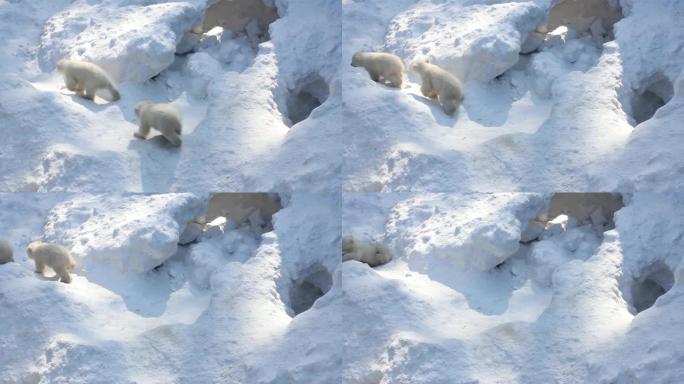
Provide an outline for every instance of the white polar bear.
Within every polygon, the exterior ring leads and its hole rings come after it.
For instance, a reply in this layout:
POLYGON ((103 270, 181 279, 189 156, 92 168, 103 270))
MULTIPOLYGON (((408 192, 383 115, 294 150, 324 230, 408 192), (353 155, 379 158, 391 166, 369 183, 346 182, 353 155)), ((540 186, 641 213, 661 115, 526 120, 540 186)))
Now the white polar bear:
POLYGON ((70 283, 71 279, 69 272, 75 268, 75 262, 70 253, 66 248, 56 244, 50 244, 37 241, 31 243, 27 248, 27 253, 28 257, 34 260, 37 273, 43 274, 46 265, 54 270, 56 274, 60 277, 60 281, 66 283, 70 283))
POLYGON ((146 140, 151 127, 161 132, 168 141, 175 146, 181 146, 182 122, 181 116, 176 107, 171 104, 156 104, 149 101, 141 101, 134 108, 135 114, 139 121, 139 129, 133 136, 146 140))
POLYGON ((0 240, 0 264, 4 264, 13 261, 13 252, 11 244, 8 241, 4 240, 0 240))
POLYGON ((354 260, 366 263, 373 267, 387 263, 393 258, 388 248, 382 244, 368 241, 355 239, 351 236, 345 236, 342 240, 342 245, 343 261, 354 260))
POLYGON ((445 70, 423 59, 416 59, 411 64, 411 69, 421 77, 422 84, 421 91, 424 96, 431 98, 437 98, 444 111, 448 114, 452 114, 457 111, 464 98, 462 83, 454 76, 445 70))
POLYGON ((121 98, 117 89, 113 85, 111 80, 104 70, 98 66, 91 63, 73 60, 62 59, 57 64, 57 71, 63 75, 66 87, 72 91, 87 99, 93 100, 97 91, 101 89, 105 89, 109 91, 111 95, 111 101, 115 101, 121 98))
POLYGON ((366 69, 373 81, 378 82, 382 79, 383 81, 388 82, 394 87, 400 88, 403 82, 403 76, 405 69, 403 62, 398 56, 392 54, 380 52, 358 52, 353 55, 351 66, 356 67, 363 67, 366 69))

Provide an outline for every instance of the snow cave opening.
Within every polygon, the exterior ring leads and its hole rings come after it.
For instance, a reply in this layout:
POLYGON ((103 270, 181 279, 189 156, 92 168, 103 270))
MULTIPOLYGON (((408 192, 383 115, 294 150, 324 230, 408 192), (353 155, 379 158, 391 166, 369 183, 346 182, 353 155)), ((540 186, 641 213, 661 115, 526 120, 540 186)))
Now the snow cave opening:
POLYGON ((631 287, 631 306, 638 314, 654 305, 657 299, 671 289, 674 283, 674 276, 672 270, 661 263, 646 269, 650 271, 644 274, 639 278, 635 279, 631 287))
POLYGON ((557 2, 551 9, 545 26, 541 27, 542 31, 547 32, 551 32, 560 27, 566 27, 580 35, 591 35, 593 39, 597 44, 601 45, 606 42, 614 40, 614 33, 613 28, 614 24, 623 18, 622 10, 617 0, 562 0, 557 2))
POLYGON ((672 98, 674 94, 674 88, 672 83, 667 77, 662 74, 657 74, 640 89, 634 91, 631 102, 632 117, 635 121, 636 125, 640 124, 652 118, 655 114, 657 110, 669 102, 672 98))
POLYGON ((318 107, 326 101, 330 92, 328 83, 319 75, 315 74, 307 77, 303 80, 293 89, 288 90, 286 105, 287 116, 291 122, 292 126, 308 118, 312 111, 318 107))
POLYGON ((329 271, 323 265, 317 264, 307 269, 301 278, 292 281, 290 287, 289 296, 290 306, 295 316, 311 308, 317 300, 328 292, 332 285, 332 277, 329 271))

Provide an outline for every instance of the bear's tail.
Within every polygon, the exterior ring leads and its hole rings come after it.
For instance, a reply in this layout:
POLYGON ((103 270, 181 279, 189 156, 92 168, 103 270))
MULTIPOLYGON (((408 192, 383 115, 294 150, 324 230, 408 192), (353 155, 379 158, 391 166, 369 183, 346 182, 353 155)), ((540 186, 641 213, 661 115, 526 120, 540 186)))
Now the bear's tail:
POLYGON ((116 101, 120 99, 120 94, 117 89, 110 85, 109 87, 109 91, 110 91, 112 97, 112 101, 116 101))

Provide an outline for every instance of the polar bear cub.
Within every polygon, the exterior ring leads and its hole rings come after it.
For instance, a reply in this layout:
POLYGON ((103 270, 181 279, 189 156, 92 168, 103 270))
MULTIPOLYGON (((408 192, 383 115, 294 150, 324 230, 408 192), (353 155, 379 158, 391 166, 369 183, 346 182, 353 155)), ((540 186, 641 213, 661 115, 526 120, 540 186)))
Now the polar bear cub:
POLYGON ((8 241, 4 240, 0 240, 0 264, 4 264, 13 261, 13 252, 11 244, 8 241))
POLYGON ((351 236, 345 236, 342 240, 342 247, 343 261, 354 260, 366 263, 373 267, 387 263, 392 259, 392 255, 387 247, 379 243, 356 239, 351 236))
POLYGON ((29 258, 33 259, 35 263, 37 273, 43 274, 46 265, 54 270, 56 274, 60 277, 60 281, 66 283, 70 283, 71 279, 69 272, 75 268, 75 262, 69 251, 61 245, 55 244, 51 244, 37 241, 29 244, 26 251, 29 258))
POLYGON ((135 114, 139 121, 139 129, 134 135, 139 138, 146 139, 150 131, 150 128, 154 128, 162 133, 165 138, 174 146, 181 146, 182 122, 182 118, 176 107, 171 104, 160 103, 156 104, 149 101, 142 101, 137 104, 134 109, 135 114))
POLYGON ((380 52, 358 52, 352 56, 352 67, 364 67, 367 71, 373 81, 378 82, 382 79, 383 81, 387 82, 394 87, 400 88, 403 82, 403 76, 405 69, 403 62, 398 56, 392 54, 380 52))
POLYGON ((81 61, 62 59, 57 64, 57 70, 63 75, 66 87, 72 91, 87 99, 93 100, 97 91, 101 89, 105 89, 109 91, 111 95, 111 101, 115 101, 121 98, 117 89, 113 85, 111 80, 104 70, 95 64, 81 61))
POLYGON ((423 59, 416 59, 411 64, 411 69, 419 75, 422 83, 421 87, 421 91, 423 95, 429 98, 437 98, 444 111, 448 114, 452 114, 457 111, 464 98, 462 83, 454 76, 445 70, 423 59))

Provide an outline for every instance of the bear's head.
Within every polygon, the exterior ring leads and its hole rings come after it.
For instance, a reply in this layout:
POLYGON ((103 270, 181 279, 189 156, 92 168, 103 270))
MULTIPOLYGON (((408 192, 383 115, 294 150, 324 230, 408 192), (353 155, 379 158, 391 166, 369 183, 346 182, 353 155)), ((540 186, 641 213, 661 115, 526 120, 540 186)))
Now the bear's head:
POLYGON ((34 258, 33 254, 35 249, 42 243, 38 241, 37 241, 29 244, 26 250, 27 256, 32 259, 34 258))
POLYGON ((354 244, 354 240, 352 236, 348 235, 349 236, 344 236, 342 240, 342 249, 343 253, 348 253, 353 251, 354 244))
POLYGON ((145 107, 151 104, 153 104, 149 101, 141 101, 135 105, 134 110, 135 115, 139 118, 142 111, 145 107))
POLYGON ((429 63, 428 59, 418 58, 412 61, 410 66, 413 71, 420 73, 424 72, 425 69, 429 63))
POLYGON ((57 70, 59 73, 63 73, 65 71, 66 67, 70 61, 71 60, 66 59, 62 59, 58 61, 56 65, 57 70))
POLYGON ((354 54, 352 58, 351 66, 356 67, 362 66, 362 58, 364 53, 362 52, 358 52, 354 54))

